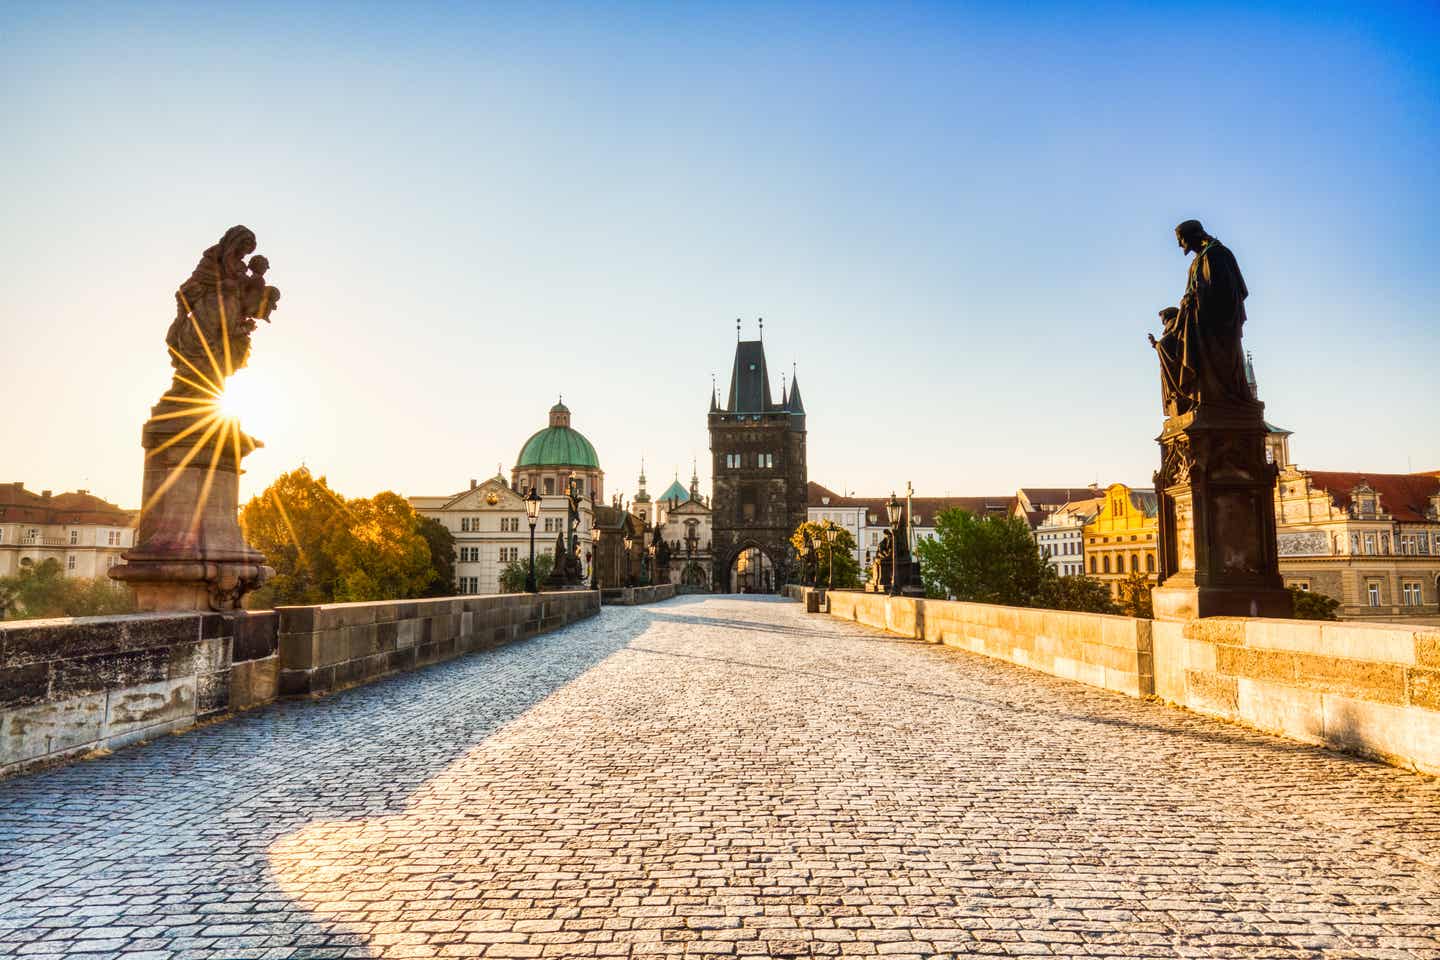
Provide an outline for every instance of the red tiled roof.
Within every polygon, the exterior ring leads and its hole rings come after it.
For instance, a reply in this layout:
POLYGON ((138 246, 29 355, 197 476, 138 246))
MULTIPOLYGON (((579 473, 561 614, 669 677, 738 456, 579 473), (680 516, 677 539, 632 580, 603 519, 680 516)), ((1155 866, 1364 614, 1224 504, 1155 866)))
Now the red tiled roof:
POLYGON ((136 514, 83 491, 64 493, 48 497, 26 490, 21 483, 0 484, 0 521, 47 524, 90 524, 120 526, 131 526, 136 514))
POLYGON ((1347 511, 1351 506, 1353 490, 1366 483, 1380 495, 1379 506, 1381 512, 1391 515, 1397 520, 1410 521, 1425 520, 1430 497, 1440 492, 1440 473, 1388 474, 1330 471, 1303 471, 1313 487, 1326 491, 1337 508, 1347 511))

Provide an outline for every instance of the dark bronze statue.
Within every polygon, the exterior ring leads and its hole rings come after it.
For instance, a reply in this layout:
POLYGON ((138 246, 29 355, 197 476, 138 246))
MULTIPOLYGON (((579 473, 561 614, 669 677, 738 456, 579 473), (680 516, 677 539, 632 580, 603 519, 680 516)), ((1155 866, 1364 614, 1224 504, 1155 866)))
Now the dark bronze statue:
POLYGON ((1177 307, 1160 311, 1166 327, 1159 341, 1152 335, 1148 336, 1159 357, 1166 415, 1173 416, 1189 412, 1202 404, 1249 405, 1252 401, 1244 371, 1244 354, 1241 346, 1248 290, 1233 254, 1204 230, 1200 221, 1186 220, 1174 229, 1181 250, 1195 255, 1190 266, 1187 288, 1177 307))

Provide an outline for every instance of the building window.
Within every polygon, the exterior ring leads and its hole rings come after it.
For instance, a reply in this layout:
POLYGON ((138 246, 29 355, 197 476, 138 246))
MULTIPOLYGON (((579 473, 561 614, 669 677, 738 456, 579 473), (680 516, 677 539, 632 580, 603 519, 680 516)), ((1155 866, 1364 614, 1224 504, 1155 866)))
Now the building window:
POLYGON ((76 569, 77 559, 76 555, 71 554, 67 556, 66 568, 68 571, 72 571, 76 569))
POLYGON ((121 545, 121 531, 113 530, 107 532, 107 545, 114 546, 121 545))
POLYGON ((518 561, 519 557, 519 547, 501 547, 499 551, 499 559, 501 563, 506 563, 518 561))
POLYGON ((461 532, 470 532, 470 521, 468 517, 461 518, 461 532))
POLYGON ((543 481, 543 495, 554 495, 555 489, 555 481, 553 477, 546 477, 543 481))
POLYGON ((1364 536, 1364 553, 1367 555, 1372 555, 1376 553, 1376 538, 1374 533, 1366 533, 1364 536))
POLYGON ((1097 563, 1096 559, 1093 555, 1089 560, 1090 573, 1095 574, 1097 571, 1097 563))
POLYGON ((519 528, 519 517, 501 517, 501 532, 518 532, 519 528))
POLYGON ((69 532, 69 545, 78 545, 79 541, 79 533, 78 529, 71 529, 69 532))
POLYGON ((1109 574, 1111 570, 1110 556, 1108 554, 1103 557, 1103 572, 1109 574))
POLYGON ((1152 553, 1146 553, 1146 573, 1155 573, 1155 555, 1152 553))
POLYGON ((1402 586, 1403 603, 1407 606, 1420 606, 1422 603, 1421 590, 1421 584, 1418 582, 1404 582, 1402 586))
POLYGON ((115 555, 109 555, 106 560, 106 568, 107 570, 122 562, 122 558, 115 555))
POLYGON ((1378 608, 1381 603, 1381 584, 1377 581, 1371 581, 1367 583, 1367 600, 1369 606, 1378 608))

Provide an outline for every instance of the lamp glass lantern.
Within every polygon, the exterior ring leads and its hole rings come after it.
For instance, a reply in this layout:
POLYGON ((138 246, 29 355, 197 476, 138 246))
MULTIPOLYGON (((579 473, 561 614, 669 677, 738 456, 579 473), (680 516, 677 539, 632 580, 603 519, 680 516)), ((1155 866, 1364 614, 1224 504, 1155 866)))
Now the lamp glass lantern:
POLYGON ((524 499, 525 508, 528 522, 532 529, 536 526, 539 516, 541 502, 541 498, 534 487, 531 488, 524 499))

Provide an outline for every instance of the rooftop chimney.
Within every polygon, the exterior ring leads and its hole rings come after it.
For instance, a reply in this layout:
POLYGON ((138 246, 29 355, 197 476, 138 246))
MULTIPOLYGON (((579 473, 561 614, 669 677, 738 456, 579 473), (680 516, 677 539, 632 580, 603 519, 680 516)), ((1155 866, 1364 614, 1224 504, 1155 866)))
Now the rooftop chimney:
POLYGON ((52 491, 48 489, 44 489, 41 493, 42 498, 46 499, 50 499, 52 496, 52 491))
POLYGON ((472 490, 476 489, 477 485, 477 479, 471 478, 469 482, 469 488, 472 490))

